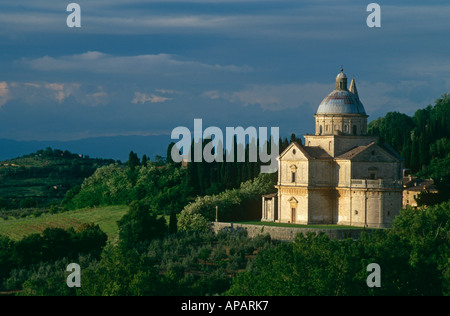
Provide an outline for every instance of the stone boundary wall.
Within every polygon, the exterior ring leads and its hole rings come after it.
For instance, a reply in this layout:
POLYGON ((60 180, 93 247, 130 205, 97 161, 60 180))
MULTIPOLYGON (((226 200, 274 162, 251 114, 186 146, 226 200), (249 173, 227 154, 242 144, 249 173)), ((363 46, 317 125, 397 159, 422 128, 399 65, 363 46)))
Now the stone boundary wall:
MULTIPOLYGON (((313 232, 318 233, 323 232, 331 238, 340 240, 348 238, 358 238, 364 229, 331 229, 311 228, 289 227, 284 227, 260 225, 243 224, 222 222, 212 222, 212 230, 216 233, 223 229, 232 230, 236 230, 244 229, 248 231, 248 236, 252 238, 260 234, 269 234, 273 240, 289 241, 293 241, 296 235, 299 233, 305 234, 309 232, 313 232)), ((366 229, 364 230, 370 233, 371 229, 366 229)))

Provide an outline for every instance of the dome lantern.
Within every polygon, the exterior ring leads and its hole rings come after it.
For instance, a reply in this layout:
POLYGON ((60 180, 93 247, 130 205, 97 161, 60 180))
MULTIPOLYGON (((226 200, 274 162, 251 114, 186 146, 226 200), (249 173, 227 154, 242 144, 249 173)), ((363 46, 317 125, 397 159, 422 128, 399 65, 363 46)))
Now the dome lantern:
POLYGON ((343 68, 341 68, 341 72, 337 75, 336 80, 336 90, 347 90, 347 77, 343 72, 343 68))

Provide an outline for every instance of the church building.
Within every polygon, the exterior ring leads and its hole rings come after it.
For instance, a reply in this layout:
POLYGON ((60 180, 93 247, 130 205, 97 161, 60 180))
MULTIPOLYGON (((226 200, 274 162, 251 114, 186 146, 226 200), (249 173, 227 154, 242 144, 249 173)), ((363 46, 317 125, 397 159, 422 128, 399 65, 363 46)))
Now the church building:
POLYGON ((354 78, 351 83, 347 89, 347 78, 342 69, 336 78, 336 87, 320 104, 315 115, 315 133, 304 136, 305 144, 292 143, 278 156, 278 169, 277 194, 263 196, 262 221, 304 224, 332 224, 379 228, 390 227, 393 220, 402 208, 402 177, 403 159, 393 148, 386 144, 380 144, 377 136, 367 136, 367 115, 358 94, 354 78))

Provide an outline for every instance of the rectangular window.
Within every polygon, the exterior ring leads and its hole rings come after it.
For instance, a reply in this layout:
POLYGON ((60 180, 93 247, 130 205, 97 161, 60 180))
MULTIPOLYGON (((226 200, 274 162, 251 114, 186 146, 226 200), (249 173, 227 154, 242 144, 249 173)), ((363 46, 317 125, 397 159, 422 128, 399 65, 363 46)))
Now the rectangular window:
POLYGON ((292 182, 296 182, 296 172, 292 172, 292 182))

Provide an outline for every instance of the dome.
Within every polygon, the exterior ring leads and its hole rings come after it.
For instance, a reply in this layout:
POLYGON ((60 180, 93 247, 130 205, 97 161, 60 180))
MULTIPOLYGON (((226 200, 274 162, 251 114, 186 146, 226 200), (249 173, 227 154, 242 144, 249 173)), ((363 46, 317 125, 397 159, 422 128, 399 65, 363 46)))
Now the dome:
POLYGON ((363 105, 357 96, 351 92, 347 90, 335 90, 326 97, 323 100, 320 104, 316 113, 317 114, 357 114, 364 115, 366 114, 363 105))
POLYGON ((356 87, 355 81, 352 79, 350 90, 350 92, 347 88, 347 76, 343 73, 343 69, 341 69, 341 72, 337 75, 336 80, 336 89, 323 99, 318 108, 316 114, 353 114, 366 115, 363 105, 359 99, 358 93, 356 87))

